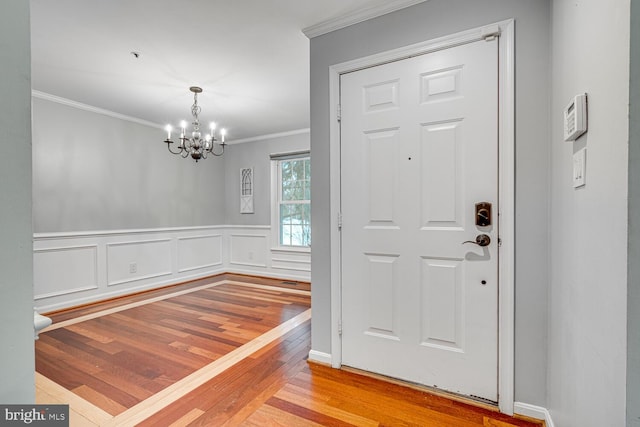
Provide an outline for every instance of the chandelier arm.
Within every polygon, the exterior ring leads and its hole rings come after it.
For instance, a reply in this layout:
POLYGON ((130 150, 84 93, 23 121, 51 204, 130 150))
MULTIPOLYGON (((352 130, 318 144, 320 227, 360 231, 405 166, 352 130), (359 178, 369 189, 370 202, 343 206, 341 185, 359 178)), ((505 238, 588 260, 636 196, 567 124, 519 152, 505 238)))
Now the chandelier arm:
POLYGON ((178 151, 173 151, 171 148, 171 144, 174 142, 170 140, 166 140, 163 142, 167 143, 167 147, 170 153, 176 155, 180 154, 184 151, 183 150, 180 146, 178 151))
POLYGON ((211 149, 208 151, 215 156, 219 157, 223 155, 225 147, 228 144, 222 143, 220 144, 212 144, 211 149), (217 145, 221 147, 221 151, 218 153, 217 154, 214 150, 214 146, 217 145))

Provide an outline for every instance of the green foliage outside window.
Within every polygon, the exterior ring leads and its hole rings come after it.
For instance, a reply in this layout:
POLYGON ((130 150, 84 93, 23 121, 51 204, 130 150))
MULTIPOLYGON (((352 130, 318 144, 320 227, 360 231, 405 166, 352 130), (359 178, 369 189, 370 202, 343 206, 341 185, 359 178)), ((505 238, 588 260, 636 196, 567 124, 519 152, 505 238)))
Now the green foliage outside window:
POLYGON ((280 216, 280 244, 284 246, 300 246, 305 247, 311 244, 310 188, 311 182, 310 157, 289 160, 283 160, 279 161, 280 187, 279 212, 280 216))

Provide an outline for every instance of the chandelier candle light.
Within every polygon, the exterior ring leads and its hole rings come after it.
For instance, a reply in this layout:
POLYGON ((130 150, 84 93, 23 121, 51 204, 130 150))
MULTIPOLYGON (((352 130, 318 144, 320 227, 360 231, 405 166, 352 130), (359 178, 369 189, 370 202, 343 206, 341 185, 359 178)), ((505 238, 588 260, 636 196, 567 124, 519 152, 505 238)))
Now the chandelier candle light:
POLYGON ((172 129, 171 125, 166 125, 167 138, 164 142, 166 143, 169 151, 173 154, 180 154, 184 159, 190 155, 197 163, 199 159, 206 159, 208 154, 212 154, 215 156, 220 156, 224 153, 226 129, 220 129, 220 143, 215 135, 216 124, 212 122, 210 124, 210 134, 206 134, 203 139, 200 130, 199 116, 201 109, 197 102, 197 95, 203 91, 200 87, 193 86, 188 89, 194 93, 194 102, 191 108, 191 112, 193 117, 193 130, 190 137, 186 137, 186 121, 182 121, 180 125, 180 140, 177 151, 172 150, 171 145, 175 142, 171 140, 172 129), (221 147, 218 151, 215 151, 216 146, 221 147))

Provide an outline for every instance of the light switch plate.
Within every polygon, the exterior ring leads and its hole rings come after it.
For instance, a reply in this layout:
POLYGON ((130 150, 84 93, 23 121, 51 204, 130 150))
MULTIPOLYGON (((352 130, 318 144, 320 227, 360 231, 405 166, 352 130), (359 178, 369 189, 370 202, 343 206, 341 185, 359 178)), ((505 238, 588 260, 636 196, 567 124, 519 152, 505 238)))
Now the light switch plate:
POLYGON ((586 148, 582 148, 582 149, 573 154, 573 187, 577 188, 585 186, 586 168, 586 148))

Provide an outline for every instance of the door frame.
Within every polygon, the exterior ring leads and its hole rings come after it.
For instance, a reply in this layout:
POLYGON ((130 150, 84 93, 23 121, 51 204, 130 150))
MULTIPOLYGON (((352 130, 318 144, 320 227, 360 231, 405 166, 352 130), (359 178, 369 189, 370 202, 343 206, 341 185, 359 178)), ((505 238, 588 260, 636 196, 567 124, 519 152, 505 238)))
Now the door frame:
POLYGON ((334 65, 329 68, 330 168, 331 262, 331 366, 339 369, 342 364, 341 324, 342 320, 341 214, 340 103, 340 75, 346 73, 481 40, 494 35, 499 35, 498 68, 499 82, 498 87, 499 189, 499 235, 498 266, 498 405, 501 412, 512 415, 514 410, 514 390, 515 302, 514 298, 515 266, 515 106, 515 21, 510 19, 427 41, 334 65))

